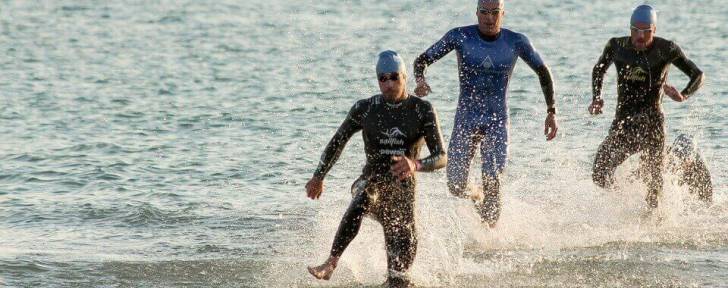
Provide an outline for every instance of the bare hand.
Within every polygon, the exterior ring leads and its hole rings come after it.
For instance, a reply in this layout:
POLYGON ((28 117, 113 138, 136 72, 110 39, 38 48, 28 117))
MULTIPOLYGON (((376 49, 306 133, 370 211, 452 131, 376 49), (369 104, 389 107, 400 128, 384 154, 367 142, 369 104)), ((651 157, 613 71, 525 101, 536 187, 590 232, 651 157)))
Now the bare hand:
POLYGON ((392 156, 392 160, 396 162, 391 166, 390 172, 396 177, 400 180, 404 180, 409 177, 413 175, 416 170, 416 165, 415 161, 408 158, 404 156, 392 156))
POLYGON ((603 99, 600 98, 598 99, 593 100, 589 107, 589 110, 590 114, 595 115, 601 114, 602 112, 602 108, 604 104, 604 103, 603 99))
POLYGON ((419 79, 416 81, 417 85, 414 91, 416 96, 423 97, 428 95, 431 91, 431 89, 427 82, 423 79, 419 79))
POLYGON ((682 102, 686 100, 687 98, 682 95, 675 87, 666 83, 663 86, 663 90, 665 93, 667 95, 673 100, 677 102, 682 102))
POLYGON ((323 191, 323 179, 315 178, 317 177, 312 177, 308 182, 305 187, 306 189, 307 195, 309 198, 314 200, 319 198, 323 191))
POLYGON ((558 126, 555 114, 549 113, 548 114, 545 121, 544 135, 548 136, 547 137, 547 141, 549 141, 555 138, 557 134, 558 128, 558 126))

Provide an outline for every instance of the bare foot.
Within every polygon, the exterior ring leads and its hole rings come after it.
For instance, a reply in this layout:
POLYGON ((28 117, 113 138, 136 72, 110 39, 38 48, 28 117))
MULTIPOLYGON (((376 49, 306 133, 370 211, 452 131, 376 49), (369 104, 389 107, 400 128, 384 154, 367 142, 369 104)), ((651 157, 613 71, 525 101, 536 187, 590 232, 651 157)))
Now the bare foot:
POLYGON ((315 267, 308 266, 307 268, 310 274, 314 276, 316 278, 322 280, 329 280, 334 271, 334 269, 337 267, 331 263, 327 262, 323 264, 315 267))

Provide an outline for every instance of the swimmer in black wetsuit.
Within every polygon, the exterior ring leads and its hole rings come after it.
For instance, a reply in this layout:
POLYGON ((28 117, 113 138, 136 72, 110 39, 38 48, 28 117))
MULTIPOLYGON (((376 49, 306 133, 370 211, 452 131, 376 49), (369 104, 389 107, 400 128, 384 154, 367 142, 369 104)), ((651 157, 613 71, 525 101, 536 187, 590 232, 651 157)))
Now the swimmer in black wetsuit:
POLYGON ((352 185, 353 199, 340 224, 333 243, 329 257, 323 265, 307 268, 315 278, 328 280, 333 272, 342 253, 357 234, 365 215, 371 216, 383 226, 388 260, 388 277, 387 282, 390 287, 407 287, 411 285, 407 273, 415 257, 417 241, 414 221, 415 191, 414 171, 432 171, 446 166, 447 157, 443 148, 442 139, 436 112, 430 103, 417 97, 411 96, 406 92, 406 72, 401 58, 394 51, 384 51, 379 55, 377 74, 382 94, 358 101, 352 108, 323 153, 319 166, 306 186, 308 198, 319 199, 323 189, 323 179, 343 150, 346 143, 353 134, 361 130, 365 144, 366 162, 361 176, 352 185), (427 145, 431 155, 423 159, 418 159, 418 153, 424 141, 427 145))
POLYGON ((646 200, 650 208, 656 208, 658 204, 658 195, 662 192, 663 180, 662 175, 665 141, 665 126, 661 103, 663 92, 676 102, 683 102, 702 85, 704 76, 700 69, 684 55, 678 45, 671 41, 654 36, 656 28, 656 12, 648 5, 641 5, 634 10, 631 20, 631 37, 611 38, 593 71, 593 100, 589 108, 590 114, 601 114, 603 105, 601 91, 604 75, 611 64, 615 64, 618 76, 618 100, 616 114, 608 135, 599 148, 594 161, 593 174, 593 181, 601 187, 610 187, 614 181, 614 173, 617 167, 630 156, 642 151, 641 164, 647 173, 643 177, 649 189, 646 200), (681 92, 666 83, 670 63, 674 65, 690 77, 690 81, 685 89, 681 92))

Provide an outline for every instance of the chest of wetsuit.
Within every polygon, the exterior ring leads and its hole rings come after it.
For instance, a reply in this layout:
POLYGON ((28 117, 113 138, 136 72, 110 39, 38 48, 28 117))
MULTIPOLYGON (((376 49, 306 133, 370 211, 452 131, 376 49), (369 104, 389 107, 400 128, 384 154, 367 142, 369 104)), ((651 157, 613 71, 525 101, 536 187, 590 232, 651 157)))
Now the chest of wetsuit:
POLYGON ((411 159, 417 159, 422 144, 426 142, 431 155, 422 160, 422 171, 430 171, 443 166, 446 161, 439 125, 435 110, 429 102, 414 96, 410 96, 405 100, 396 104, 387 103, 381 95, 377 95, 370 98, 358 101, 351 109, 347 117, 327 146, 322 156, 319 166, 314 175, 321 177, 327 173, 336 160, 343 149, 345 144, 352 135, 361 130, 365 146, 366 162, 363 172, 364 176, 373 180, 379 179, 386 180, 390 177, 390 169, 393 162, 391 158, 396 155, 404 155, 411 159))
POLYGON ((500 35, 495 39, 485 39, 479 32, 477 25, 471 25, 450 30, 445 36, 429 48, 424 54, 428 58, 428 62, 433 62, 443 57, 454 49, 457 53, 459 73, 460 91, 456 121, 500 120, 507 119, 508 115, 507 98, 509 81, 518 58, 522 58, 531 68, 535 69, 544 65, 542 60, 525 35, 506 29, 501 29, 500 35))
MULTIPOLYGON (((687 59, 679 47, 674 42, 655 36, 653 44, 649 49, 642 51, 636 50, 631 42, 630 37, 622 37, 610 39, 597 66, 597 70, 602 69, 606 70, 613 61, 615 65, 618 77, 618 100, 616 115, 618 119, 646 112, 662 112, 661 107, 662 87, 667 79, 670 64, 673 64, 693 79, 702 72, 692 62, 687 59)), ((690 85, 699 85, 698 81, 691 81, 683 94, 691 94, 697 87, 693 89, 690 85)))
POLYGON ((425 130, 425 125, 433 125, 432 118, 428 119, 429 105, 417 98, 411 96, 406 100, 397 104, 386 103, 381 96, 376 96, 365 103, 360 104, 369 107, 363 107, 361 116, 362 136, 364 141, 367 163, 364 169, 364 174, 368 175, 387 174, 392 163, 391 158, 396 155, 404 155, 412 159, 418 158, 420 148, 424 142, 425 130))

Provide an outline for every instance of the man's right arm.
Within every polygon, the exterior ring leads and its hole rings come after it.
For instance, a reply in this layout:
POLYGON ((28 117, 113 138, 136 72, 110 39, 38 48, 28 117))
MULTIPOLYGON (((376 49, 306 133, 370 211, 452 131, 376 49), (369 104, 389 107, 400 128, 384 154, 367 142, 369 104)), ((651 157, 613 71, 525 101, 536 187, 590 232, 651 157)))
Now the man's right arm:
POLYGON ((671 62, 678 68, 690 77, 690 81, 686 86, 681 92, 684 97, 688 97, 693 94, 703 85, 704 79, 704 75, 702 71, 698 68, 696 64, 687 58, 680 48, 680 47, 673 43, 671 48, 674 55, 674 60, 671 62))
POLYGON ((601 95, 604 76, 609 68, 613 61, 614 54, 613 45, 614 45, 612 39, 611 39, 606 45, 602 54, 593 69, 592 78, 593 101, 601 99, 601 95))
POLYGON ((414 66, 414 75, 418 84, 425 81, 424 75, 427 67, 440 59, 456 48, 457 41, 456 38, 457 34, 459 33, 457 29, 453 29, 444 35, 439 41, 435 43, 415 59, 414 66))
POLYGON ((604 49, 603 53, 594 67, 592 74, 592 81, 593 97, 588 109, 590 114, 595 115, 601 114, 604 102, 601 96, 603 82, 604 76, 610 65, 612 64, 614 55, 613 46, 614 39, 610 39, 604 49))
POLYGON ((359 101, 351 108, 349 113, 338 129, 336 133, 329 142, 322 155, 321 156, 319 164, 313 176, 315 178, 323 180, 323 179, 338 159, 351 136, 362 129, 361 121, 362 111, 366 105, 364 101, 359 101))

